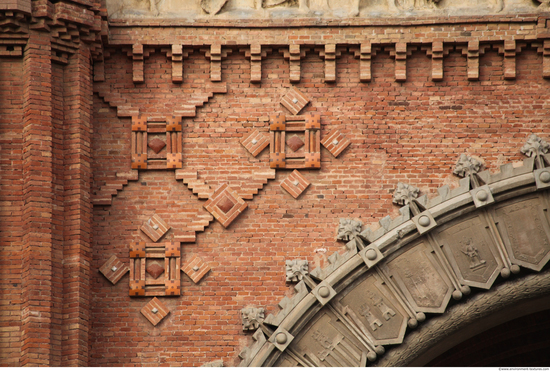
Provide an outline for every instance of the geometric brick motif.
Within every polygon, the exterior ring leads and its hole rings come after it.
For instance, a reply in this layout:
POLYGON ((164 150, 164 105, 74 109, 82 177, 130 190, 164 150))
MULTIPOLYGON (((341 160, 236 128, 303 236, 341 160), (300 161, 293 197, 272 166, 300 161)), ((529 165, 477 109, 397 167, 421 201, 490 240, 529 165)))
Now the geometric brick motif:
POLYGON ((194 283, 198 283, 211 269, 201 258, 195 255, 182 267, 182 271, 184 271, 194 283))
POLYGON ((148 266, 146 270, 146 272, 150 274, 154 279, 157 279, 163 272, 164 274, 164 267, 162 267, 158 264, 155 262, 154 262, 148 266))
POLYGON ((229 198, 225 197, 217 204, 217 207, 221 209, 223 212, 227 214, 227 213, 234 205, 234 204, 229 198))
POLYGON ((334 128, 328 135, 324 137, 321 143, 334 157, 338 157, 339 154, 351 144, 351 141, 347 138, 338 130, 334 128))
POLYGON ((285 168, 286 166, 286 154, 284 153, 271 153, 270 156, 270 167, 273 168, 285 168))
POLYGON ((167 316, 170 311, 160 300, 155 297, 140 310, 141 314, 143 314, 147 320, 148 320, 155 326, 163 319, 167 316))
POLYGON ((160 139, 158 138, 153 138, 148 144, 149 148, 151 148, 154 152, 158 154, 166 145, 166 143, 160 139))
POLYGON ((302 176, 302 175, 298 170, 295 170, 279 185, 284 189, 291 195, 295 198, 299 197, 310 184, 310 182, 302 176))
POLYGON ((284 96, 282 98, 280 103, 286 108, 294 115, 297 115, 309 102, 309 98, 304 94, 294 87, 292 87, 288 93, 284 96))
POLYGON ((286 145, 291 148, 293 152, 295 152, 299 150, 300 148, 304 146, 304 142, 296 135, 295 135, 286 141, 286 145))
POLYGON ((147 169, 147 154, 132 154, 131 163, 131 168, 134 169, 147 169))
POLYGON ((105 262, 99 269, 99 270, 113 285, 117 283, 130 269, 122 263, 114 254, 110 259, 105 262))
POLYGON ((144 116, 141 115, 137 116, 132 116, 132 131, 147 131, 147 118, 144 116))
POLYGON ((167 163, 166 168, 169 169, 175 169, 182 168, 183 166, 183 157, 182 153, 167 153, 167 163))
POLYGON ((269 145, 269 140, 267 136, 261 133, 255 128, 246 138, 241 139, 240 143, 255 157, 264 149, 269 145))
POLYGON ((228 227, 238 215, 247 208, 247 203, 232 189, 226 184, 222 184, 205 203, 203 207, 208 211, 221 223, 224 228, 228 227), (223 211, 230 205, 227 201, 234 204, 227 211, 223 211), (220 203, 224 209, 220 208, 220 203))
POLYGON ((140 229, 155 242, 164 236, 164 235, 171 227, 167 225, 165 221, 156 214, 148 220, 142 225, 140 229))
POLYGON ((320 158, 320 153, 308 153, 305 153, 304 168, 319 168, 321 167, 320 158))

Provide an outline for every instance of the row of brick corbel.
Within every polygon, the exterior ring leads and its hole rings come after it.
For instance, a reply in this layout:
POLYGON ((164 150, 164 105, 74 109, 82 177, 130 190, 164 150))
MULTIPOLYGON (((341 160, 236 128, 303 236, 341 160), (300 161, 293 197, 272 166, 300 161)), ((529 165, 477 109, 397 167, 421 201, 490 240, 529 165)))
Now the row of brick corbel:
MULTIPOLYGON (((435 41, 430 44, 420 45, 411 45, 405 42, 399 42, 392 45, 382 45, 367 43, 363 43, 359 45, 345 45, 327 44, 322 47, 316 47, 292 44, 287 48, 279 50, 289 62, 290 72, 289 79, 291 83, 298 83, 301 78, 301 60, 305 57, 307 52, 314 49, 325 62, 325 82, 336 82, 336 59, 345 50, 352 52, 360 61, 360 81, 368 83, 371 79, 371 59, 378 52, 382 50, 388 52, 395 60, 395 81, 407 81, 406 66, 407 57, 419 47, 427 53, 432 59, 432 81, 439 81, 443 79, 443 57, 449 54, 449 51, 455 49, 461 51, 463 55, 467 57, 468 69, 468 80, 475 80, 479 79, 479 57, 493 45, 489 43, 480 45, 479 40, 471 40, 466 44, 444 43, 440 41, 435 41)), ((504 56, 504 78, 513 80, 516 76, 516 56, 527 43, 510 39, 496 45, 499 53, 504 56)), ((261 83, 261 62, 274 48, 253 43, 249 48, 240 49, 250 61, 251 65, 250 80, 254 83, 261 83)), ((201 49, 211 64, 210 77, 211 81, 218 82, 222 80, 221 73, 221 61, 233 51, 229 48, 225 48, 219 44, 212 44, 209 49, 201 49)), ((192 49, 186 48, 181 45, 172 45, 170 49, 163 49, 167 56, 172 62, 172 82, 178 83, 183 81, 183 60, 188 57, 192 49)), ((128 54, 133 60, 133 82, 138 83, 144 82, 143 71, 144 58, 148 57, 150 51, 141 44, 132 45, 132 50, 128 50, 128 54)), ((550 78, 550 39, 532 43, 543 56, 543 77, 550 78)))

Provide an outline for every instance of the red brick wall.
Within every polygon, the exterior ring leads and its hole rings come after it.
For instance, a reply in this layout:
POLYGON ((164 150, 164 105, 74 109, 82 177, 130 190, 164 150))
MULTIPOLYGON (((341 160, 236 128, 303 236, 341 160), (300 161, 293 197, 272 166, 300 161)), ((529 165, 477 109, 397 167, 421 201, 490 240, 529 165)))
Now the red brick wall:
POLYGON ((21 256, 22 248, 21 241, 23 232, 22 225, 23 190, 22 161, 23 119, 22 110, 23 96, 22 92, 23 88, 21 79, 22 71, 22 61, 18 59, 0 59, 0 86, 2 86, 2 99, 0 99, 0 187, 0 222, 2 226, 0 230, 0 337, 0 365, 15 367, 20 366, 21 340, 21 302, 22 268, 21 256))
MULTIPOLYGON (((276 179, 269 182, 248 204, 248 209, 225 230, 216 220, 197 236, 196 243, 182 244, 182 262, 197 253, 213 269, 198 285, 183 275, 181 297, 160 299, 172 312, 155 328, 138 312, 150 299, 128 297, 128 275, 114 286, 96 270, 113 254, 127 264, 129 243, 149 240, 139 229, 140 225, 156 212, 173 228, 164 238, 170 241, 177 232, 185 232, 196 214, 204 214, 203 203, 168 170, 140 171, 139 180, 128 185, 113 198, 112 206, 94 207, 91 279, 91 366, 196 366, 220 358, 229 366, 238 365, 238 354, 251 338, 241 330, 240 309, 246 306, 266 307, 266 313, 276 313, 279 299, 292 293, 292 286, 285 284, 284 265, 286 259, 309 259, 310 269, 326 263, 328 257, 343 246, 334 240, 339 218, 360 218, 365 224, 374 223, 387 214, 397 215, 397 208, 391 204, 392 194, 398 180, 416 185, 425 193, 433 193, 443 184, 456 185, 458 178, 451 173, 459 154, 466 152, 484 158, 488 168, 494 171, 502 164, 521 160, 520 148, 529 133, 535 133, 547 139, 550 82, 542 78, 542 56, 534 49, 526 48, 517 57, 517 79, 503 79, 503 56, 490 49, 480 56, 480 81, 467 81, 467 60, 460 52, 452 51, 444 60, 444 79, 440 83, 431 81, 431 62, 424 51, 414 51, 407 60, 407 82, 396 83, 394 61, 387 52, 378 52, 372 61, 372 82, 359 83, 359 61, 346 51, 337 60, 336 83, 324 83, 324 61, 312 51, 301 62, 301 82, 296 86, 312 100, 302 113, 316 112, 322 115, 322 135, 336 127, 352 140, 352 145, 336 159, 323 148, 321 169, 300 171, 312 184, 296 201, 278 186, 290 170, 278 170, 276 179)), ((238 191, 247 183, 246 176, 269 167, 268 149, 254 159, 238 142, 252 127, 267 133, 269 114, 286 111, 278 102, 290 86, 288 63, 276 50, 262 61, 262 84, 250 84, 250 62, 235 48, 222 65, 222 81, 227 83, 227 94, 217 94, 197 110, 196 118, 184 119, 184 167, 199 172, 199 176, 214 188, 226 182, 238 191)), ((115 52, 105 62, 105 83, 98 84, 124 96, 146 115, 168 115, 179 104, 196 96, 198 90, 209 83, 209 62, 197 51, 184 60, 183 85, 171 83, 171 63, 158 51, 144 60, 144 84, 132 84, 132 61, 124 54, 115 52)), ((116 111, 96 95, 94 99, 93 169, 95 189, 114 177, 117 171, 128 171, 130 164, 130 118, 117 118, 116 111)))

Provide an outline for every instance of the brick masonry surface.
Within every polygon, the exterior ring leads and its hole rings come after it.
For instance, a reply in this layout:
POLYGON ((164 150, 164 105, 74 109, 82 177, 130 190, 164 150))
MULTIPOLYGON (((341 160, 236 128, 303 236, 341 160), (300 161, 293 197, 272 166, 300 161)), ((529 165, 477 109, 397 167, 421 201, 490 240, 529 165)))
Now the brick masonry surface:
POLYGON ((491 17, 435 20, 413 19, 395 27, 394 21, 334 23, 324 21, 316 27, 306 21, 266 23, 263 28, 245 22, 238 27, 214 20, 207 24, 170 26, 173 22, 115 21, 107 25, 104 12, 95 1, 71 2, 59 0, 52 7, 33 3, 31 27, 30 1, 10 12, 2 10, 0 69, 0 295, 0 366, 198 366, 221 358, 226 366, 238 366, 240 351, 252 341, 242 329, 240 310, 247 306, 265 308, 266 315, 278 312, 277 302, 293 293, 293 286, 285 283, 285 260, 308 260, 311 270, 326 265, 328 256, 344 247, 335 239, 339 218, 356 218, 369 225, 388 215, 398 216, 398 208, 390 203, 397 181, 413 184, 431 196, 440 185, 457 186, 458 178, 451 173, 460 153, 480 156, 490 170, 496 171, 501 164, 521 161, 520 147, 531 132, 547 140, 550 102, 550 73, 546 21, 544 17, 491 17), (252 156, 239 142, 254 130, 269 136, 269 116, 290 113, 279 102, 293 85, 311 100, 299 113, 321 115, 321 139, 336 129, 352 142, 337 158, 321 147, 321 168, 299 170, 311 184, 297 200, 278 186, 293 170, 277 169, 274 178, 269 173, 269 149, 252 156), (212 270, 196 283, 182 274, 180 296, 159 297, 170 313, 155 327, 139 312, 152 298, 128 296, 128 273, 114 285, 98 271, 114 254, 126 266, 130 266, 129 245, 150 240, 139 227, 156 213, 170 226, 161 242, 186 238, 181 245, 181 263, 197 255, 212 270), (126 179, 119 174, 131 172, 131 115, 143 114, 152 122, 165 120, 167 116, 182 116, 183 169, 213 192, 224 183, 246 200, 248 207, 226 228, 212 220, 201 199, 176 176, 176 170, 138 170, 126 179), (263 59, 252 70, 247 54, 250 43, 262 44, 263 59), (327 63, 325 44, 335 45, 332 62, 327 63), (105 193, 107 198, 92 208, 93 196, 105 193))

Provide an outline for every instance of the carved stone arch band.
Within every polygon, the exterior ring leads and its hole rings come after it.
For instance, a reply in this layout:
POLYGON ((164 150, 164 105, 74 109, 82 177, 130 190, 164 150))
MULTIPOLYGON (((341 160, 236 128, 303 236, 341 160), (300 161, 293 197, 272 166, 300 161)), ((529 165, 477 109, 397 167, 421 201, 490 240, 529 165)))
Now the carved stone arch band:
POLYGON ((240 354, 243 366, 295 366, 340 367, 365 366, 378 360, 377 366, 399 366, 422 365, 463 340, 493 326, 528 313, 550 308, 550 272, 541 270, 550 259, 550 199, 547 189, 550 182, 550 169, 547 155, 541 154, 526 159, 522 166, 503 165, 498 173, 478 172, 479 167, 471 169, 456 189, 440 188, 438 197, 431 199, 408 191, 416 187, 400 184, 401 193, 407 193, 407 201, 400 211, 401 215, 393 220, 383 219, 378 230, 366 230, 352 236, 347 244, 348 253, 333 259, 329 267, 312 271, 296 289, 295 299, 280 302, 281 312, 275 316, 269 315, 253 336, 255 342, 240 354), (434 313, 426 323, 416 328, 426 317, 425 313, 434 313), (455 305, 447 307, 451 300, 458 301, 455 305), (502 283, 494 284, 500 275, 502 283))

